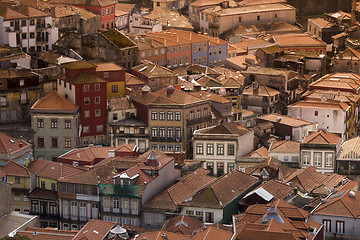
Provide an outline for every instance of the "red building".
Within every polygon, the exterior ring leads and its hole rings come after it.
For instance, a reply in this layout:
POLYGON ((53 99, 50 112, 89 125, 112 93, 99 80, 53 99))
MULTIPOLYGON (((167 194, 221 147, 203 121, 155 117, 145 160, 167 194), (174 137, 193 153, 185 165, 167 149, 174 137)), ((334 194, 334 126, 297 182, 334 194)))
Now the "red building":
POLYGON ((67 4, 72 4, 90 11, 96 14, 100 14, 100 20, 102 29, 106 29, 108 30, 114 28, 115 28, 115 6, 116 2, 112 0, 89 0, 85 1, 81 0, 75 0, 71 3, 67 0, 62 3, 67 4))
POLYGON ((58 92, 74 104, 80 107, 80 126, 79 133, 81 146, 86 146, 90 144, 102 144, 106 143, 106 127, 107 115, 106 111, 107 103, 107 82, 96 76, 96 65, 94 65, 85 61, 79 61, 75 62, 67 63, 63 65, 64 70, 64 74, 58 77, 57 86, 58 92))

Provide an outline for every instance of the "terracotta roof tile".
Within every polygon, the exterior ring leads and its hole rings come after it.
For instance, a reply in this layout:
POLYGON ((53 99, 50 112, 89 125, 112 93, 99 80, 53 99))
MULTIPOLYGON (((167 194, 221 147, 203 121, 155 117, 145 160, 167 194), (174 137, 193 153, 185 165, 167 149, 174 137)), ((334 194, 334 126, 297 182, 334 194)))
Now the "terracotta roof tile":
POLYGON ((82 240, 86 239, 90 240, 103 240, 114 226, 115 226, 116 222, 111 222, 100 220, 96 220, 90 219, 85 225, 76 235, 73 239, 74 240, 82 240))
POLYGON ((265 182, 258 186, 258 188, 262 187, 264 189, 274 196, 274 197, 279 199, 283 199, 289 196, 294 191, 292 187, 286 184, 274 180, 270 180, 270 181, 265 182))
POLYGON ((30 108, 33 110, 76 110, 78 106, 76 106, 67 99, 65 98, 56 91, 54 89, 54 91, 50 93, 44 97, 36 101, 32 107, 30 108))
POLYGON ((216 228, 212 227, 207 227, 206 229, 196 233, 197 234, 193 235, 192 240, 230 240, 233 234, 232 232, 221 229, 216 228))
POLYGON ((268 156, 268 149, 265 147, 264 146, 260 147, 260 148, 253 151, 245 155, 244 156, 244 157, 259 158, 267 158, 268 156))
POLYGON ((264 115, 263 115, 258 118, 266 121, 275 122, 286 125, 294 127, 297 127, 309 125, 313 124, 314 123, 303 119, 302 119, 289 116, 272 113, 264 115))
POLYGON ((227 122, 225 123, 221 123, 218 125, 199 130, 196 130, 194 134, 230 134, 230 135, 234 134, 240 136, 242 136, 250 132, 252 132, 246 128, 235 122, 227 122))
POLYGON ((0 171, 6 174, 7 175, 16 176, 29 177, 34 173, 24 166, 13 161, 9 161, 5 166, 0 166, 0 171))
POLYGON ((342 138, 338 135, 330 132, 326 132, 322 130, 317 131, 309 135, 304 138, 302 143, 321 144, 333 144, 337 145, 341 139, 342 138))
POLYGON ((177 233, 189 235, 191 235, 195 229, 202 228, 204 224, 201 220, 197 219, 197 218, 184 215, 180 215, 180 216, 173 217, 167 220, 163 226, 161 230, 166 231, 177 233))
POLYGON ((2 132, 0 132, 0 154, 5 154, 9 155, 14 154, 21 151, 25 150, 27 148, 31 147, 31 144, 23 140, 19 140, 8 135, 2 132))
POLYGON ((56 162, 50 161, 43 159, 39 159, 34 161, 29 164, 28 169, 33 172, 39 177, 47 178, 56 180, 62 177, 65 177, 70 176, 74 174, 83 172, 83 170, 78 168, 75 168, 73 165, 56 162))
POLYGON ((165 239, 174 240, 190 240, 191 236, 177 233, 169 232, 161 230, 157 231, 156 231, 145 233, 141 233, 138 237, 138 239, 155 240, 161 240, 165 238, 165 239))
POLYGON ((120 110, 124 110, 135 109, 135 107, 133 103, 126 97, 118 97, 114 98, 111 98, 108 102, 108 107, 109 107, 111 111, 120 110))
POLYGON ((22 19, 24 19, 28 17, 18 12, 13 10, 9 7, 5 6, 0 6, 0 17, 1 15, 4 19, 5 20, 22 19))
POLYGON ((322 18, 316 18, 314 19, 308 19, 308 22, 309 20, 312 24, 313 23, 322 28, 330 28, 334 26, 334 24, 333 23, 326 20, 322 18))
POLYGON ((280 92, 267 86, 263 85, 257 85, 258 90, 255 90, 254 87, 254 83, 244 88, 243 93, 243 95, 249 95, 254 96, 252 95, 261 96, 266 96, 270 97, 272 96, 279 95, 280 93, 280 92))
POLYGON ((125 75, 125 84, 126 86, 135 85, 143 85, 146 83, 143 80, 131 74, 126 72, 125 75))
POLYGON ((97 63, 96 66, 97 64, 96 70, 97 72, 118 71, 125 70, 124 68, 112 62, 105 62, 101 63, 97 63))
POLYGON ((282 140, 280 141, 276 141, 271 143, 269 150, 269 153, 299 153, 300 151, 300 142, 293 141, 289 140, 282 140))
POLYGON ((209 92, 203 91, 197 91, 195 92, 190 92, 190 94, 203 99, 206 100, 208 99, 212 101, 212 102, 223 103, 229 103, 232 101, 228 99, 217 94, 209 92))

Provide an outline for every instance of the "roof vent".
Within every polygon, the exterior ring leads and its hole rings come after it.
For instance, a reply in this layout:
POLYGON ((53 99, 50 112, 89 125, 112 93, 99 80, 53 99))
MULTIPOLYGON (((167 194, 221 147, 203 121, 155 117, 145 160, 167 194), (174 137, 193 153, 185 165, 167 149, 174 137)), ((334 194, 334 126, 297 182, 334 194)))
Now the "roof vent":
POLYGON ((276 122, 280 122, 281 121, 281 117, 276 117, 276 122))
POLYGON ((158 161, 154 152, 155 151, 151 151, 147 159, 145 164, 148 166, 152 166, 156 167, 160 165, 158 161))
POLYGON ((15 141, 11 139, 10 139, 9 139, 11 143, 13 143, 14 145, 15 141))
POLYGON ((142 88, 142 94, 145 94, 151 91, 150 87, 146 85, 142 88))
POLYGON ((72 165, 74 166, 72 167, 77 167, 79 164, 79 162, 75 161, 73 161, 72 165))
POLYGON ((348 194, 349 197, 354 198, 355 198, 355 192, 356 191, 350 190, 348 194))
POLYGON ((162 233, 161 237, 164 239, 168 239, 167 235, 164 233, 162 233))
POLYGON ((169 85, 166 90, 166 95, 168 96, 172 96, 174 94, 175 90, 175 88, 171 85, 169 85))

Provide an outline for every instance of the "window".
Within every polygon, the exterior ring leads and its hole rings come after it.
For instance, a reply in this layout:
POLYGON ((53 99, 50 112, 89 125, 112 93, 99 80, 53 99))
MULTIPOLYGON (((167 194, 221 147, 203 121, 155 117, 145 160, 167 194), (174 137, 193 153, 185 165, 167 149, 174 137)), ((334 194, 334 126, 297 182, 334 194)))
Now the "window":
MULTIPOLYGON (((105 14, 105 9, 102 9, 101 11, 101 15, 104 16, 105 14)), ((104 27, 103 26, 103 28, 104 28, 104 27)))
POLYGON ((89 97, 85 97, 84 100, 84 104, 86 105, 90 104, 90 98, 89 97))
POLYGON ((56 191, 56 183, 51 183, 51 190, 56 191))
POLYGON ((106 15, 109 15, 109 8, 106 8, 106 15))
POLYGON ((181 121, 181 113, 179 112, 175 112, 175 121, 181 121))
POLYGON ((113 121, 117 121, 118 119, 118 115, 119 114, 115 113, 113 115, 113 121))
POLYGON ((203 144, 197 144, 196 147, 196 154, 201 155, 203 155, 203 144))
POLYGON ((194 216, 194 211, 192 210, 186 210, 185 214, 189 216, 194 216))
POLYGON ((14 195, 14 200, 16 201, 20 201, 21 199, 21 193, 17 192, 15 192, 14 195))
POLYGON ((71 138, 65 138, 65 148, 71 148, 71 138))
POLYGON ((325 166, 328 167, 332 167, 333 165, 333 154, 331 153, 325 153, 325 166))
POLYGON ((118 91, 118 85, 112 85, 112 91, 113 93, 117 93, 118 91))
POLYGON ((177 138, 181 138, 181 128, 177 127, 176 129, 175 127, 175 137, 177 138))
POLYGON ((331 232, 331 220, 329 220, 323 219, 323 223, 325 228, 325 232, 327 233, 331 232))
POLYGON ((40 148, 44 148, 44 138, 40 137, 37 139, 37 147, 40 148))
POLYGON ((207 144, 207 155, 213 155, 214 153, 214 145, 212 144, 207 144))
POLYGON ((51 128, 57 128, 58 127, 57 123, 57 119, 51 119, 51 128))
POLYGON ((58 139, 56 138, 51 138, 51 147, 54 148, 58 148, 58 139))
POLYGON ((44 119, 37 119, 37 127, 40 128, 44 128, 44 119))
POLYGON ((84 85, 84 92, 88 92, 90 90, 90 86, 88 85, 84 85))
POLYGON ((113 212, 118 213, 120 212, 120 202, 119 198, 115 197, 113 200, 113 212))
POLYGON ((98 132, 102 132, 103 130, 103 125, 97 125, 96 128, 97 133, 98 132))
POLYGON ((315 111, 315 116, 318 116, 318 111, 315 111))
POLYGON ((95 91, 100 91, 100 84, 95 84, 95 91))
POLYGON ((122 212, 125 213, 129 213, 129 200, 124 198, 122 198, 121 206, 122 208, 122 212))
POLYGON ((167 112, 167 121, 173 121, 173 112, 167 112))
POLYGON ((96 109, 95 112, 95 117, 100 117, 101 116, 101 112, 100 109, 96 109))
POLYGON ((201 116, 201 112, 199 108, 196 113, 196 118, 200 118, 201 116))
POLYGON ((285 162, 289 161, 289 157, 288 156, 284 156, 284 160, 285 162))
POLYGON ((234 154, 234 148, 235 148, 233 144, 228 144, 228 155, 229 155, 233 156, 234 154))
POLYGON ((260 15, 257 16, 257 21, 260 21, 260 15))
POLYGON ((90 110, 85 110, 84 113, 84 118, 89 118, 90 116, 90 110))
POLYGON ((27 39, 27 33, 22 33, 22 39, 27 39))
POLYGON ((222 144, 217 144, 217 155, 224 155, 224 145, 222 144))
POLYGON ((157 120, 157 112, 153 112, 155 111, 151 112, 151 120, 157 120))
POLYGON ((71 129, 71 120, 65 120, 65 129, 71 129))
POLYGON ((180 150, 181 152, 181 145, 175 145, 175 151, 179 152, 180 150))
POLYGON ((234 163, 228 163, 228 171, 227 172, 229 173, 234 170, 234 163))
POLYGON ((167 136, 168 138, 172 138, 173 136, 173 128, 169 127, 167 129, 167 136))
POLYGON ((165 119, 165 112, 159 112, 159 119, 160 121, 164 121, 165 119))
POLYGON ((114 7, 111 7, 111 14, 115 13, 114 12, 114 7))
POLYGON ((303 165, 309 165, 310 161, 310 154, 312 153, 308 152, 303 152, 302 159, 303 159, 302 162, 303 160, 303 165))
POLYGON ((343 221, 336 221, 336 233, 339 234, 344 234, 345 232, 345 227, 344 229, 345 222, 343 221))
POLYGON ((315 152, 314 155, 314 166, 321 166, 322 158, 322 153, 320 152, 315 152))
POLYGON ((173 150, 173 145, 167 145, 167 151, 172 152, 173 150))
POLYGON ((165 136, 165 128, 161 128, 163 127, 159 128, 159 137, 164 138, 165 136))
POLYGON ((274 18, 277 19, 277 14, 274 14, 274 18))
POLYGON ((242 21, 242 18, 240 16, 239 18, 239 23, 243 22, 242 21))
POLYGON ((46 188, 45 181, 41 181, 41 188, 45 189, 46 188))
POLYGON ((157 128, 152 128, 151 133, 152 138, 153 137, 157 137, 157 128))
POLYGON ((19 176, 15 176, 15 184, 20 184, 21 182, 21 178, 19 176))
POLYGON ((190 120, 194 119, 194 112, 192 111, 190 111, 189 118, 190 120))
POLYGON ((214 213, 210 212, 206 212, 205 215, 205 222, 209 223, 213 223, 214 221, 214 213))
POLYGON ((95 104, 99 104, 100 102, 100 97, 95 97, 95 104))

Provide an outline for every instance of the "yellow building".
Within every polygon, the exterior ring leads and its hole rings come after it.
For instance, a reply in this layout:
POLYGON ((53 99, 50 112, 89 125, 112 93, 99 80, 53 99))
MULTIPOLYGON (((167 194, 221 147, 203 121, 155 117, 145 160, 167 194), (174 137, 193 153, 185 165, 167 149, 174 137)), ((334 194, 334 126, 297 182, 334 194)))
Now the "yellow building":
POLYGON ((119 97, 125 95, 125 69, 122 67, 114 63, 110 62, 104 62, 106 63, 101 63, 97 64, 96 72, 96 76, 106 81, 107 81, 107 98, 119 97))
POLYGON ((30 205, 28 195, 32 185, 30 182, 30 177, 34 174, 25 167, 13 161, 9 161, 6 165, 0 167, 0 178, 4 181, 12 184, 12 195, 11 199, 12 209, 10 210, 25 214, 29 214, 30 209, 30 205))
POLYGON ((59 217, 59 213, 58 211, 59 207, 57 190, 58 192, 58 179, 64 177, 84 171, 71 165, 50 161, 43 159, 39 159, 28 164, 28 169, 35 174, 32 178, 33 186, 29 194, 29 201, 31 205, 30 210, 30 214, 35 215, 40 215, 40 227, 44 228, 49 227, 53 227, 57 228, 60 226, 58 221, 59 217))

